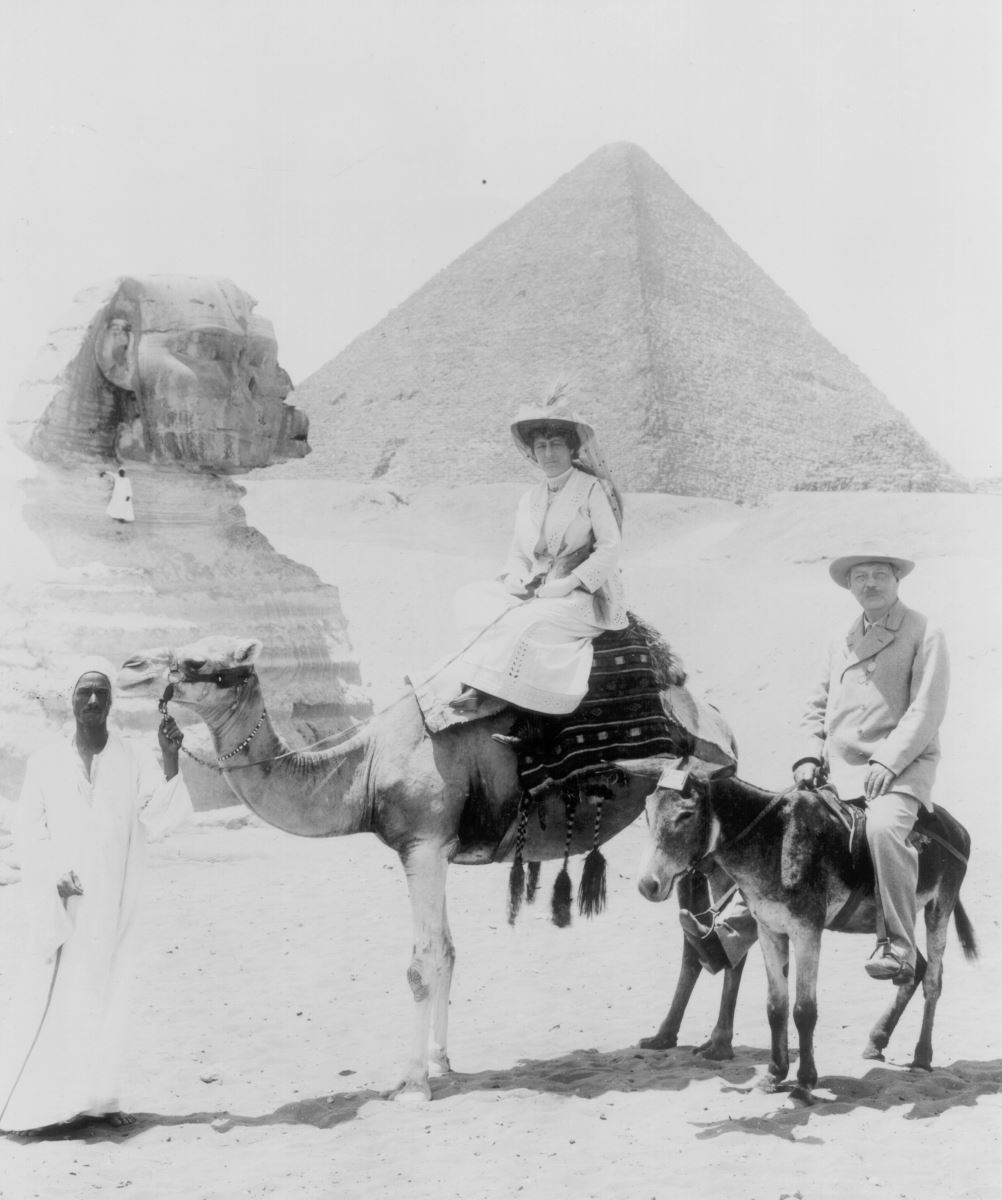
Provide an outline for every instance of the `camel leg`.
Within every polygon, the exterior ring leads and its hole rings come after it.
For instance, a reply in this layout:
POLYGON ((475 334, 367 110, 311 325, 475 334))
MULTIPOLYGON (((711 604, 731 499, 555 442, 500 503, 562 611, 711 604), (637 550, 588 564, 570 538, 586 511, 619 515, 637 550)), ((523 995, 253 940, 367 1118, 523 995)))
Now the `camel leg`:
POLYGON ((448 1055, 447 1042, 451 987, 455 958, 455 950, 448 921, 446 897, 443 890, 442 905, 442 930, 446 950, 439 977, 439 985, 435 991, 431 1019, 431 1040, 429 1050, 429 1068, 432 1075, 441 1075, 451 1072, 451 1066, 448 1055))
POLYGON ((696 950, 687 940, 683 938, 683 956, 675 991, 669 1011, 654 1036, 641 1038, 639 1046, 644 1049, 669 1049, 677 1047, 679 1030, 688 1003, 702 969, 696 950))
POLYGON ((862 1058, 884 1061, 883 1051, 886 1047, 901 1016, 924 977, 928 965, 922 954, 918 952, 915 975, 911 982, 898 987, 891 1003, 875 1024, 869 1035, 868 1043, 863 1052, 862 1058))
POLYGON ((794 1022, 798 1032, 799 1054, 797 1085, 793 1090, 793 1095, 808 1102, 818 1079, 814 1053, 814 1037, 817 1021, 817 984, 821 939, 821 930, 813 927, 804 927, 795 939, 794 954, 796 969, 795 996, 793 1011, 794 1022))
POLYGON ((767 1013, 772 1039, 771 1059, 767 1076, 762 1085, 765 1091, 777 1091, 780 1083, 785 1079, 789 1069, 788 1039, 787 1030, 789 1011, 788 982, 789 952, 789 941, 786 935, 773 932, 760 925, 759 934, 767 975, 767 1013))
POLYGON ((943 959, 947 940, 949 914, 944 914, 940 908, 931 913, 926 910, 928 967, 922 981, 924 1000, 923 1014, 919 1037, 910 1066, 914 1069, 932 1070, 932 1034, 936 1009, 942 988, 943 959))
POLYGON ((732 1046, 734 1017, 741 979, 746 960, 743 956, 737 964, 724 970, 720 1005, 716 1024, 708 1040, 699 1047, 695 1052, 712 1061, 720 1061, 733 1059, 734 1055, 732 1046))
POLYGON ((448 993, 455 953, 445 919, 445 888, 448 863, 445 849, 440 845, 419 843, 402 856, 411 902, 414 932, 413 952, 407 975, 415 1006, 410 1056, 402 1080, 388 1095, 392 1098, 404 1092, 417 1092, 430 1100, 431 1092, 428 1076, 429 1036, 433 1012, 436 1018, 436 1061, 447 1062, 444 1013, 448 1005, 448 993))

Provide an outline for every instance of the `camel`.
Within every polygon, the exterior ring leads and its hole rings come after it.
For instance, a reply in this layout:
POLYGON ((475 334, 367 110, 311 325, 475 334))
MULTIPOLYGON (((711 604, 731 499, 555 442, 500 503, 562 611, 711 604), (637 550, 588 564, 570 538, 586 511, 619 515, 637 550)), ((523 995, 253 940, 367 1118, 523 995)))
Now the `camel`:
MULTIPOLYGON (((124 695, 167 698, 199 715, 212 734, 218 765, 237 797, 266 822, 286 832, 305 837, 333 837, 369 831, 398 854, 406 874, 415 938, 407 976, 415 1004, 410 1053, 401 1080, 386 1096, 415 1091, 431 1099, 429 1076, 450 1071, 447 1038, 449 995, 455 955, 446 909, 446 875, 450 863, 469 865, 513 860, 517 840, 527 862, 565 858, 612 838, 638 815, 663 762, 656 759, 653 774, 605 771, 590 775, 580 789, 581 804, 572 822, 566 821, 563 795, 546 795, 537 802, 532 822, 518 820, 521 795, 515 752, 491 738, 493 732, 509 732, 515 714, 510 710, 428 736, 414 694, 406 694, 337 746, 321 751, 291 751, 268 718, 255 665, 262 647, 258 640, 213 635, 175 651, 165 648, 140 652, 123 664, 117 684, 124 695), (596 795, 616 800, 595 808, 596 795)), ((702 1049, 714 1057, 729 1057, 737 983, 729 971, 716 1028, 702 1049)), ((671 1011, 651 1044, 671 1045, 697 974, 687 958, 671 1011)))
MULTIPOLYGON (((646 803, 650 845, 638 879, 639 892, 654 903, 667 898, 675 882, 710 858, 735 879, 757 920, 768 979, 767 1013, 771 1031, 771 1059, 764 1088, 776 1092, 788 1073, 788 971, 791 945, 796 965, 796 993, 793 1014, 799 1037, 800 1057, 794 1096, 809 1103, 818 1078, 813 1045, 817 1016, 817 980, 822 930, 833 927, 849 933, 874 933, 877 921, 872 864, 854 861, 846 826, 816 792, 798 788, 779 793, 767 792, 734 778, 693 770, 684 785, 676 776, 668 787, 657 786, 646 803)), ((897 987, 892 1001, 870 1033, 863 1057, 880 1060, 902 1013, 921 981, 924 995, 923 1020, 911 1068, 932 1070, 932 1028, 942 985, 942 964, 951 913, 967 959, 978 956, 974 931, 958 897, 970 850, 969 833, 943 808, 937 805, 934 813, 919 820, 916 831, 920 847, 918 897, 925 918, 928 961, 920 953, 914 979, 897 987)))

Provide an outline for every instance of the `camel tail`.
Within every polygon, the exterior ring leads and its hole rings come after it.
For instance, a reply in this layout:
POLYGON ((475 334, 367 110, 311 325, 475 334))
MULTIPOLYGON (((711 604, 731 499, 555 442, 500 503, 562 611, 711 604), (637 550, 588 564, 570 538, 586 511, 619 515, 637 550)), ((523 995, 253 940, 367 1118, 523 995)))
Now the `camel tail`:
POLYGON ((959 940, 965 956, 968 960, 978 959, 979 953, 973 927, 962 904, 958 898, 953 911, 954 920, 959 940))

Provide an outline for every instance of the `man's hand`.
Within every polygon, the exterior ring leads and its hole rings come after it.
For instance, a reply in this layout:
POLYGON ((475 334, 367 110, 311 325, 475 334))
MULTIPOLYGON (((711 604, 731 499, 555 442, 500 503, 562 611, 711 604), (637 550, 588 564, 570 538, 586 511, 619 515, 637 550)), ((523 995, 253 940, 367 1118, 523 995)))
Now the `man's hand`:
POLYGON ((178 772, 178 762, 179 750, 183 741, 183 734, 171 715, 165 715, 158 728, 158 740, 163 759, 165 777, 169 782, 178 772))
POLYGON ((812 762, 805 762, 798 765, 794 770, 793 775, 795 786, 813 789, 816 785, 818 777, 819 768, 817 764, 812 762))
POLYGON ((71 870, 63 875, 56 883, 57 892, 60 897, 65 899, 73 895, 83 895, 83 889, 75 872, 71 870))
POLYGON ((871 800, 887 792, 895 779, 895 774, 881 764, 873 761, 869 766, 865 780, 864 791, 866 800, 871 800))
POLYGON ((560 598, 568 595, 580 586, 580 580, 573 573, 564 577, 547 581, 539 588, 537 594, 537 598, 560 598))

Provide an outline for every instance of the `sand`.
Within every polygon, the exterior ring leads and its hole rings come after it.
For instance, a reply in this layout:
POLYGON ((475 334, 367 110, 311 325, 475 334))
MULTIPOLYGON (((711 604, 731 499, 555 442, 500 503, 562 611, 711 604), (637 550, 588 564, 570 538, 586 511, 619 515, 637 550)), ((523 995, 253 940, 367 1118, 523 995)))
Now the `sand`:
MULTIPOLYGON (((458 955, 450 1019, 453 1075, 433 1080, 433 1101, 385 1101, 407 1053, 411 1004, 405 978, 411 939, 404 876, 393 854, 371 837, 306 841, 240 820, 233 829, 205 820, 153 847, 145 907, 146 942, 137 985, 132 1056, 123 1097, 140 1119, 134 1128, 42 1143, 0 1138, 0 1198, 10 1200, 119 1194, 138 1198, 296 1197, 626 1198, 983 1200, 1001 1195, 1002 1038, 994 1023, 1000 991, 998 801, 993 752, 999 726, 999 498, 991 496, 776 496, 757 508, 668 497, 630 497, 625 573, 632 607, 659 626, 684 656, 697 688, 720 705, 739 735, 743 777, 770 788, 786 782, 796 720, 826 633, 850 622, 852 599, 828 582, 823 559, 882 533, 922 564, 902 590, 904 600, 942 619, 951 644, 955 676, 937 796, 968 825, 976 846, 963 898, 980 940, 982 958, 970 966, 950 939, 931 1075, 906 1069, 918 1032, 920 1004, 907 1011, 884 1064, 864 1061, 859 1054, 889 991, 862 973, 870 939, 827 934, 821 968, 817 1103, 809 1108, 759 1089, 769 1046, 761 956, 753 950, 737 1009, 734 1061, 709 1064, 691 1053, 712 1027, 720 984, 701 979, 674 1052, 637 1050, 666 1012, 681 952, 675 905, 649 905, 635 890, 635 871, 645 834, 641 822, 607 845, 610 902, 605 915, 561 931, 550 924, 544 896, 511 929, 505 920, 506 868, 460 866, 450 871, 449 908, 458 955)), ((277 547, 336 584, 376 707, 396 696, 402 675, 450 648, 449 594, 461 581, 497 570, 517 484, 478 491, 429 489, 397 501, 384 489, 253 479, 246 502, 248 517, 277 547)), ((18 886, 0 887, 0 1005, 12 984, 19 940, 18 886)))

